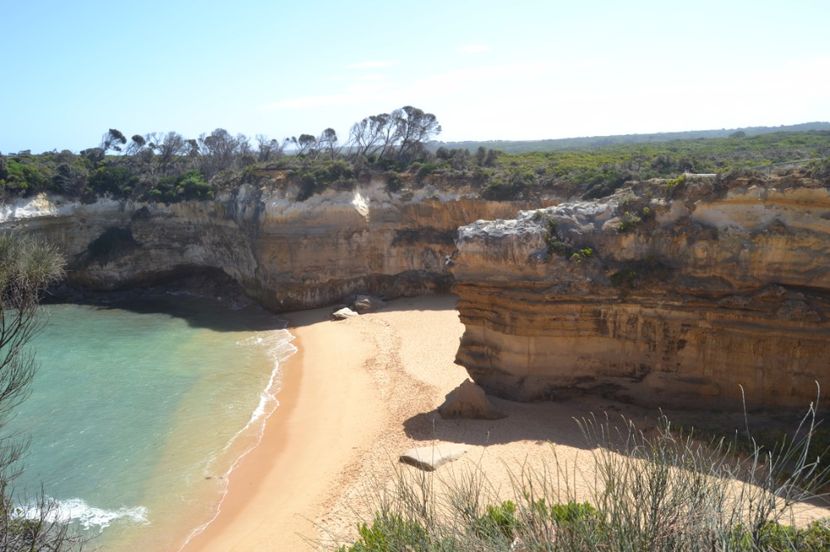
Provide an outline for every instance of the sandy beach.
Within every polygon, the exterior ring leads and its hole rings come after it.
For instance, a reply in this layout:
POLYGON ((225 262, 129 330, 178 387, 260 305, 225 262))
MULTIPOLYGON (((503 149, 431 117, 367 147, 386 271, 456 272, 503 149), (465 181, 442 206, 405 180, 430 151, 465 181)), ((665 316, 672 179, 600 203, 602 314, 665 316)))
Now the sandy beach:
POLYGON ((592 479, 592 473, 581 473, 592 456, 574 419, 594 413, 624 414, 637 422, 648 423, 657 413, 594 398, 558 403, 523 404, 493 399, 494 405, 508 416, 500 420, 444 420, 435 412, 447 393, 467 378, 466 370, 452 362, 463 330, 451 296, 433 296, 390 301, 379 311, 343 321, 329 321, 330 308, 289 314, 290 331, 297 336, 298 353, 285 362, 279 408, 268 421, 262 443, 243 459, 230 478, 229 491, 215 520, 186 546, 187 551, 308 550, 330 549, 334 543, 352 537, 358 520, 372 511, 372 497, 395 477, 396 470, 414 470, 397 463, 398 456, 409 447, 461 442, 469 449, 460 460, 434 472, 450 477, 454 470, 476 467, 486 473, 494 494, 510 495, 510 477, 526 466, 540 466, 551 459, 551 446, 555 446, 557 460, 570 472, 578 495, 588 495, 579 481, 592 479))

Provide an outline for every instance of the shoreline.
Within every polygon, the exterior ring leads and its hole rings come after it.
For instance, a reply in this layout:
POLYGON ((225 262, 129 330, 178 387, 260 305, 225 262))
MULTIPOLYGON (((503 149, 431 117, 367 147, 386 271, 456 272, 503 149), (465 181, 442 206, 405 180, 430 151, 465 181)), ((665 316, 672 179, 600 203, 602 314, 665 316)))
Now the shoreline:
POLYGON ((294 549, 309 548, 306 540, 313 532, 320 506, 340 477, 343 467, 351 464, 358 454, 350 434, 376 428, 371 415, 381 413, 383 405, 371 399, 371 380, 363 370, 364 361, 372 351, 355 325, 339 323, 335 334, 328 328, 330 308, 292 313, 284 316, 289 322, 287 329, 295 336, 293 343, 297 350, 282 364, 282 385, 277 397, 280 405, 267 420, 261 442, 243 458, 229 477, 227 492, 214 519, 200 532, 183 545, 182 551, 211 550, 294 549), (343 394, 349 396, 349 413, 344 413, 343 394))
MULTIPOLYGON (((590 446, 575 420, 603 412, 627 417, 643 429, 652 426, 659 411, 590 396, 562 402, 517 403, 490 397, 496 408, 508 416, 498 420, 443 419, 435 412, 446 394, 467 378, 466 370, 453 362, 463 330, 452 296, 425 296, 393 300, 377 311, 342 321, 330 321, 328 307, 286 315, 297 351, 285 361, 278 409, 267 419, 261 443, 243 459, 228 480, 228 492, 214 521, 181 550, 196 551, 300 550, 333 549, 337 544, 354 541, 358 522, 371 520, 378 496, 402 475, 414 473, 396 461, 405 449, 446 443, 463 445, 467 452, 458 460, 436 471, 436 482, 473 471, 484 474, 489 492, 500 500, 515 498, 512 487, 519 470, 550 466, 554 448, 556 461, 563 474, 573 474, 572 489, 582 500, 590 500, 590 483, 596 475, 590 446)), ((807 505, 803 519, 824 517, 829 511, 807 505)))

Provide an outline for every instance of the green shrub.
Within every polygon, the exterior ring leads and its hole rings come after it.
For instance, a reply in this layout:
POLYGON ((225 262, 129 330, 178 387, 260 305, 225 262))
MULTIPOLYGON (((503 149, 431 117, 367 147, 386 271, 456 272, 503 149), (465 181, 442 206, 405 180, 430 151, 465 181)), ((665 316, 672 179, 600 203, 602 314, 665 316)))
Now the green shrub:
POLYGON ((427 530, 418 522, 406 519, 396 514, 381 516, 376 516, 371 525, 361 524, 358 529, 359 537, 357 541, 349 547, 343 546, 339 548, 339 552, 385 552, 400 551, 425 552, 431 550, 429 543, 430 539, 427 530))
POLYGON ((440 164, 432 162, 427 162, 420 165, 416 172, 416 180, 419 182, 423 181, 426 177, 436 172, 440 169, 440 164))
POLYGON ((474 532, 480 537, 486 540, 500 540, 502 537, 507 540, 512 540, 520 525, 517 515, 517 506, 513 501, 507 500, 498 505, 487 507, 485 513, 474 522, 474 532))
POLYGON ((489 200, 502 201, 516 200, 526 198, 535 181, 534 175, 523 172, 514 172, 508 176, 506 180, 496 180, 485 186, 481 193, 482 197, 489 200))
POLYGON ((214 194, 214 189, 204 178, 198 171, 193 170, 185 173, 177 177, 173 176, 169 176, 159 179, 156 185, 147 191, 146 197, 153 201, 158 201, 169 203, 185 200, 203 200, 212 198, 214 194))
POLYGON ((344 160, 333 160, 335 161, 317 162, 311 163, 303 167, 294 177, 300 188, 297 197, 297 201, 304 201, 316 194, 320 193, 330 188, 339 189, 352 189, 356 183, 355 174, 350 164, 344 160))
POLYGON ((93 172, 89 179, 89 187, 98 195, 109 194, 116 197, 129 197, 136 186, 138 182, 138 178, 126 167, 113 165, 108 164, 97 169, 93 172))
POLYGON ((593 249, 589 247, 585 247, 578 250, 570 255, 569 260, 579 263, 593 256, 593 249))
POLYGON ((570 501, 564 504, 555 504, 551 506, 550 511, 551 518, 557 523, 562 524, 574 523, 584 521, 596 521, 599 517, 599 511, 589 503, 570 501))

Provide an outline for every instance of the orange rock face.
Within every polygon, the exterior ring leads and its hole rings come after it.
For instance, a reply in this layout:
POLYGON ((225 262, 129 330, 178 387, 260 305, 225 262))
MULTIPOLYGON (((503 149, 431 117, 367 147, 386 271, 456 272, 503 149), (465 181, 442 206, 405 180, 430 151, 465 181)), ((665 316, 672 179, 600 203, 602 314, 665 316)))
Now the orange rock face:
POLYGON ((741 387, 749 407, 803 407, 816 397, 816 382, 830 390, 830 192, 819 183, 801 178, 726 181, 714 176, 688 175, 678 186, 659 181, 643 182, 598 202, 574 202, 536 211, 523 212, 514 220, 481 221, 460 228, 453 268, 461 318, 466 328, 456 359, 486 391, 508 398, 528 400, 593 392, 642 403, 671 406, 741 408, 741 387))

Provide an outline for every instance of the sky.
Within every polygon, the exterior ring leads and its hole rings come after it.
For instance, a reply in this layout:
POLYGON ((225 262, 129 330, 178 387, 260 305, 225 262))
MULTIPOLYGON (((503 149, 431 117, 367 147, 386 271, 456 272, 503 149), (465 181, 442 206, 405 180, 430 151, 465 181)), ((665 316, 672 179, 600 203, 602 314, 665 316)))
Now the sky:
POLYGON ((0 0, 0 151, 82 149, 96 145, 109 127, 128 135, 174 130, 190 138, 220 127, 252 137, 260 133, 277 139, 334 128, 343 140, 351 124, 367 116, 411 104, 436 115, 443 128, 439 140, 536 139, 786 124, 830 120, 830 8, 828 0, 567 1, 543 0, 418 1, 318 0, 311 2, 178 0, 127 2, 24 0, 0 0))

